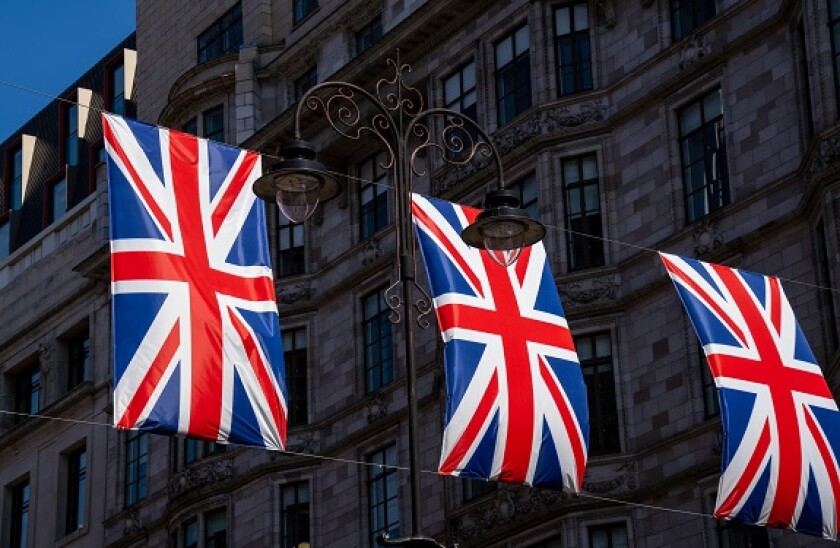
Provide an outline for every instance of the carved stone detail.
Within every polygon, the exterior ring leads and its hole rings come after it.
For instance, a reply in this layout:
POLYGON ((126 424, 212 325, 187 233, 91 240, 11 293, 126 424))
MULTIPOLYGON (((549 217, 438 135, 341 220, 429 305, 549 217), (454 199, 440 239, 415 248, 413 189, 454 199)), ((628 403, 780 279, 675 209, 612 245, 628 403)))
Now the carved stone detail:
POLYGON ((614 491, 620 487, 625 486, 632 491, 636 486, 636 465, 634 461, 630 461, 618 467, 618 474, 611 479, 600 481, 584 482, 582 491, 598 494, 605 494, 614 491))
POLYGON ((387 404, 381 394, 373 394, 370 399, 367 405, 367 419, 369 423, 372 423, 388 414, 387 404))
MULTIPOLYGON (((607 108, 599 99, 589 102, 570 106, 566 105, 539 111, 528 117, 512 128, 503 131, 493 136, 499 152, 503 155, 520 145, 536 136, 567 131, 582 126, 602 121, 606 118, 607 108)), ((434 179, 434 192, 438 195, 444 193, 491 163, 491 159, 482 155, 477 155, 473 161, 449 170, 434 179)))
POLYGON ((840 160, 840 135, 835 135, 823 140, 820 144, 817 152, 811 161, 809 168, 810 173, 813 174, 822 170, 832 164, 840 160))
POLYGON ((41 386, 48 398, 54 393, 52 389, 55 382, 53 371, 55 352, 55 341, 43 342, 38 345, 39 368, 42 377, 41 382, 41 386))
POLYGON ((277 290, 277 298, 279 303, 284 304, 291 304, 303 300, 308 300, 313 296, 314 292, 309 282, 300 282, 302 283, 283 285, 278 285, 277 290))
POLYGON ((170 481, 167 488, 170 499, 175 499, 190 491, 206 486, 224 481, 233 477, 233 459, 224 459, 222 460, 216 460, 187 467, 175 475, 170 481))
POLYGON ((610 29, 614 28, 616 23, 616 18, 614 2, 613 0, 597 0, 596 3, 605 26, 610 29))
POLYGON ((564 283, 557 284, 558 291, 564 304, 572 307, 590 304, 597 301, 610 300, 615 300, 617 293, 618 283, 615 275, 611 274, 605 276, 589 280, 564 283))
POLYGON ((123 532, 124 536, 129 536, 137 533, 146 531, 146 528, 139 518, 139 514, 137 508, 132 507, 126 511, 123 532))
POLYGON ((370 238, 362 249, 362 263, 366 266, 372 263, 382 255, 381 245, 379 241, 373 238, 370 238))
POLYGON ((708 48, 703 41, 702 35, 696 34, 687 39, 680 51, 680 58, 679 67, 681 70, 687 68, 702 58, 709 53, 708 48))
POLYGON ((566 500, 569 496, 563 492, 533 488, 529 489, 516 486, 510 486, 500 483, 498 492, 496 497, 471 510, 466 514, 455 518, 452 527, 456 542, 468 540, 480 536, 489 530, 505 526, 505 524, 520 515, 542 510, 559 500, 566 500))
POLYGON ((718 247, 723 244, 723 239, 720 233, 718 225, 714 222, 698 225, 694 230, 693 235, 695 256, 700 256, 718 247))
MULTIPOLYGON (((318 453, 320 446, 314 432, 308 431, 303 432, 291 439, 287 447, 289 452, 308 454, 314 454, 318 453)), ((270 455, 274 458, 282 453, 273 450, 270 455)))

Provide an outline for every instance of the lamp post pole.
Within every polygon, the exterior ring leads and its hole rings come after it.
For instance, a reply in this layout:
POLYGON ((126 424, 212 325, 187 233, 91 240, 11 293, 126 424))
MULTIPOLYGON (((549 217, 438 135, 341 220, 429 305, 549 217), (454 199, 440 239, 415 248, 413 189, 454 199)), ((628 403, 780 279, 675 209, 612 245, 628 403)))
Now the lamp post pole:
POLYGON ((432 311, 432 300, 416 280, 415 246, 411 235, 412 229, 411 195, 413 176, 425 174, 415 163, 422 150, 435 151, 441 160, 450 164, 468 164, 478 155, 494 159, 501 191, 489 193, 485 205, 490 208, 465 230, 463 238, 470 245, 487 247, 491 253, 497 253, 503 261, 515 260, 518 250, 541 239, 545 232, 545 228, 518 208, 518 199, 504 189, 502 164, 498 151, 486 132, 473 120, 455 111, 437 108, 423 110, 423 98, 421 92, 403 82, 403 73, 411 70, 410 66, 401 63, 397 49, 396 60, 387 59, 394 71, 394 78, 378 80, 375 95, 349 82, 327 81, 312 87, 299 101, 295 114, 295 141, 282 145, 280 151, 281 161, 254 183, 254 192, 266 201, 277 201, 282 212, 294 222, 301 222, 311 214, 319 202, 329 199, 339 193, 336 178, 316 160, 313 145, 301 140, 300 123, 303 109, 322 113, 332 129, 344 137, 355 140, 373 136, 386 151, 386 159, 380 166, 392 172, 396 198, 397 277, 385 292, 385 301, 391 311, 390 322, 402 324, 405 347, 408 411, 408 438, 410 457, 411 537, 391 540, 385 532, 376 541, 383 546, 441 547, 439 543, 421 534, 420 475, 418 433, 418 406, 416 390, 415 321, 422 329, 430 326, 425 316, 432 311), (434 118, 442 119, 444 127, 435 133, 430 122, 434 118), (369 111, 361 108, 360 99, 368 106, 369 111), (415 289, 423 296, 414 300, 415 289))

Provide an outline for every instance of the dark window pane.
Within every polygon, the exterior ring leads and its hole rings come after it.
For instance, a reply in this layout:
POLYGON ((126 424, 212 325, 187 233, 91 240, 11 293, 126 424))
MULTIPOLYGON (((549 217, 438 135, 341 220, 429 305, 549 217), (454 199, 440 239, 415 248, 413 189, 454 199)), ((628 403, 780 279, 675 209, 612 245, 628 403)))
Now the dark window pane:
POLYGON ((309 489, 308 482, 302 481, 281 486, 281 548, 299 548, 310 544, 310 518, 309 489))
POLYGON ((382 37, 382 26, 381 17, 378 16, 365 26, 356 32, 356 56, 360 55, 368 49, 382 37))
POLYGON ((616 523, 614 524, 606 524, 589 527, 589 544, 590 548, 625 548, 629 547, 626 525, 622 523, 616 523))
POLYGON ((13 548, 26 548, 29 546, 28 541, 28 518, 30 502, 30 488, 29 481, 27 480, 12 487, 12 518, 10 540, 10 546, 13 548))
POLYGON ((198 63, 202 63, 227 54, 236 52, 243 43, 241 5, 237 3, 197 37, 198 63))
POLYGON ((282 338, 288 395, 288 426, 292 427, 308 423, 308 386, 306 328, 283 330, 282 338))
POLYGON ((385 465, 368 467, 368 495, 370 542, 371 547, 378 546, 375 539, 383 532, 387 532, 391 538, 399 537, 399 514, 398 485, 396 479, 396 447, 392 445, 367 456, 367 462, 385 465))
POLYGON ((388 318, 391 310, 385 305, 383 290, 366 296, 363 300, 363 328, 365 355, 366 387, 368 391, 372 391, 392 381, 393 377, 391 330, 391 324, 388 318))
POLYGON ((146 497, 147 491, 148 437, 147 433, 136 431, 128 431, 126 441, 126 478, 125 505, 131 505, 146 497))
POLYGON ((224 110, 223 106, 220 106, 207 111, 202 114, 203 122, 203 136, 208 139, 220 142, 224 142, 224 110))
POLYGON ((497 43, 495 47, 496 57, 496 80, 498 125, 502 126, 509 122, 516 116, 531 106, 530 65, 528 28, 526 24, 497 43))
POLYGON ((68 360, 68 383, 67 390, 71 389, 89 378, 89 338, 86 332, 70 338, 67 342, 68 360))
POLYGON ((65 177, 50 185, 50 222, 54 222, 62 217, 67 212, 67 182, 65 177))
POLYGON ((604 265, 604 250, 602 236, 602 226, 597 161, 594 154, 574 158, 564 159, 562 163, 562 172, 566 211, 565 225, 567 230, 566 237, 569 269, 574 270, 604 265))
POLYGON ((368 239, 376 232, 389 224, 388 213, 388 187, 389 183, 387 171, 383 167, 386 158, 383 152, 362 162, 359 167, 360 185, 360 211, 361 215, 360 224, 361 230, 360 235, 362 239, 368 239))
POLYGON ((296 24, 305 18, 318 7, 318 0, 294 0, 293 10, 294 24, 296 24))
POLYGON ((12 211, 21 209, 23 199, 22 190, 22 176, 23 172, 22 157, 22 150, 19 146, 11 152, 11 165, 9 170, 10 186, 10 203, 12 211))
POLYGON ((610 336, 608 332, 574 338, 586 386, 590 428, 589 455, 596 455, 620 452, 617 408, 615 394, 615 382, 613 368, 610 336))
POLYGON ((205 548, 226 548, 227 544, 226 510, 222 509, 205 514, 204 525, 205 532, 204 545, 205 548))
POLYGON ((65 533, 70 533, 84 527, 85 521, 86 482, 87 470, 87 457, 85 447, 68 454, 67 460, 68 466, 67 489, 66 516, 65 533))
POLYGON ((715 0, 671 0, 672 29, 674 40, 679 40, 691 32, 699 26, 716 15, 715 8, 715 0))

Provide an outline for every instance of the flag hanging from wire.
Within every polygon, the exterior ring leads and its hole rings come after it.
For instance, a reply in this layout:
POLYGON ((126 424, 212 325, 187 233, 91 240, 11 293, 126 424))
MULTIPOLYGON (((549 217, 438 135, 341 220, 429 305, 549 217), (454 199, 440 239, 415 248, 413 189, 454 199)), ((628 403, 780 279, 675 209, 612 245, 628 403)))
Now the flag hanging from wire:
POLYGON ((716 518, 789 529, 838 540, 838 503, 840 499, 840 413, 819 367, 777 278, 662 253, 661 258, 690 317, 702 345, 718 390, 724 433, 722 470, 715 511, 716 518))
POLYGON ((280 332, 265 226, 264 210, 250 188, 261 172, 259 155, 168 129, 159 128, 104 113, 103 130, 108 159, 113 310, 114 379, 114 421, 118 428, 182 434, 207 440, 282 450, 285 444, 287 411, 280 332))
POLYGON ((415 229, 427 271, 438 322, 445 345, 444 360, 448 398, 445 413, 446 420, 439 474, 528 484, 580 492, 586 464, 589 427, 586 394, 582 373, 542 243, 524 249, 515 264, 506 269, 492 260, 487 251, 470 247, 461 240, 461 231, 474 220, 479 210, 414 194, 411 200, 415 229))

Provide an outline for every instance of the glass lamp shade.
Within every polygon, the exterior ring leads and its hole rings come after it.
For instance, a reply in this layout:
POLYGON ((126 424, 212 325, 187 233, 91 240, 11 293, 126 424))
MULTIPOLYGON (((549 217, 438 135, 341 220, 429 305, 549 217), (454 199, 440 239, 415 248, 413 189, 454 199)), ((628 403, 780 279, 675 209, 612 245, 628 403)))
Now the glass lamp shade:
POLYGON ((304 173, 292 173, 279 176, 275 179, 276 195, 275 193, 276 202, 281 212, 291 221, 295 223, 300 223, 306 220, 315 210, 320 200, 318 192, 321 182, 317 177, 304 173))
POLYGON ((483 231, 483 239, 484 247, 493 261, 505 268, 515 263, 522 251, 525 234, 528 226, 516 220, 500 220, 490 225, 487 225, 483 231))

